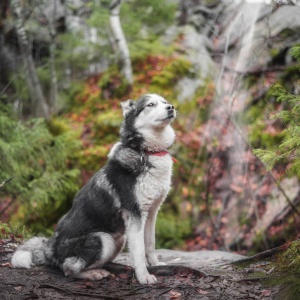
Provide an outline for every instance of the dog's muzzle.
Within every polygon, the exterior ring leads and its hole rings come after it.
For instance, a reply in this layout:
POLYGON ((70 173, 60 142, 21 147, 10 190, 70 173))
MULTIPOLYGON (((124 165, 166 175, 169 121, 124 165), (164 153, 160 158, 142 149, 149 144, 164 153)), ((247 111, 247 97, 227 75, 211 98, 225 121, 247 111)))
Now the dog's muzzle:
POLYGON ((169 111, 169 112, 172 111, 173 113, 174 109, 174 106, 172 105, 167 105, 165 109, 169 111))

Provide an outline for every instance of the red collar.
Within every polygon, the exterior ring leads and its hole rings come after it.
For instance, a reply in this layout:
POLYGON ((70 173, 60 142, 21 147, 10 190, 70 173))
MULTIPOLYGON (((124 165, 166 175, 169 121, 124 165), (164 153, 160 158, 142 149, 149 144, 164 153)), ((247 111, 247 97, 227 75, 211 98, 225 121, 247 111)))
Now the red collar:
MULTIPOLYGON (((144 150, 145 154, 150 155, 159 156, 163 156, 169 154, 169 152, 167 151, 153 151, 145 150, 145 152, 144 150)), ((176 163, 177 163, 177 160, 175 158, 171 156, 173 162, 176 163)))
POLYGON ((169 152, 167 151, 153 151, 145 150, 145 154, 157 156, 163 156, 169 154, 169 152))

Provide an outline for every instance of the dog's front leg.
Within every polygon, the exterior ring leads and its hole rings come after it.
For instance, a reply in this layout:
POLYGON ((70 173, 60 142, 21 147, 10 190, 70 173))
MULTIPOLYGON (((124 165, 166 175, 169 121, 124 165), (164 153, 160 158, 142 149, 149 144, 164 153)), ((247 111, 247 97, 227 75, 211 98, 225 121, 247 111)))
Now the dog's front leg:
POLYGON ((157 280, 155 276, 150 274, 149 273, 146 266, 145 256, 144 235, 144 231, 146 215, 141 218, 142 219, 131 218, 127 233, 129 251, 137 279, 141 284, 154 284, 157 280))
POLYGON ((149 211, 148 217, 146 221, 144 234, 145 248, 147 261, 150 266, 167 265, 163 262, 159 262, 155 252, 155 229, 156 219, 159 207, 159 206, 160 201, 157 205, 153 205, 149 211))

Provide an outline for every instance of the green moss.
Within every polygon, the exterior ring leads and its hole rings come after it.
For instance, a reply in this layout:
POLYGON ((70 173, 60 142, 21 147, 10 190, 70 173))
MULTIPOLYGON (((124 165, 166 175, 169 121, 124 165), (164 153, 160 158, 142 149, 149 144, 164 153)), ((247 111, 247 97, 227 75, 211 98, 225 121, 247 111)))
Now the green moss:
POLYGON ((98 114, 95 119, 95 126, 99 126, 101 128, 109 127, 111 129, 115 128, 119 128, 123 119, 123 118, 120 111, 112 110, 109 110, 98 113, 98 114))
POLYGON ((77 153, 79 163, 82 169, 90 171, 94 171, 94 172, 101 168, 105 163, 107 159, 107 155, 109 152, 109 147, 106 145, 100 145, 98 146, 94 146, 90 148, 82 150, 77 153))
POLYGON ((175 50, 173 46, 167 46, 162 43, 161 40, 156 38, 151 41, 150 43, 148 39, 141 39, 129 44, 129 48, 133 65, 134 65, 136 61, 139 61, 146 58, 147 56, 152 55, 162 55, 167 57, 173 55, 174 51, 175 50))
POLYGON ((123 77, 119 70, 114 66, 105 72, 102 76, 98 83, 100 88, 102 92, 102 96, 104 99, 115 98, 121 98, 128 94, 130 92, 131 88, 125 77, 123 77))
POLYGON ((61 118, 52 118, 48 125, 48 127, 51 133, 55 136, 56 136, 67 133, 72 135, 72 139, 76 139, 78 140, 80 136, 81 129, 79 126, 77 129, 73 128, 71 128, 70 123, 68 120, 61 118))
POLYGON ((185 76, 194 76, 194 74, 190 71, 191 67, 191 63, 184 59, 180 58, 173 61, 164 68, 161 73, 153 77, 152 80, 151 85, 154 86, 158 86, 162 88, 168 88, 173 87, 176 82, 181 78, 185 76))
POLYGON ((294 29, 288 28, 283 29, 278 35, 278 38, 286 39, 287 38, 295 36, 297 33, 298 32, 294 29))
POLYGON ((156 238, 157 236, 156 248, 172 248, 181 247, 184 241, 187 237, 191 235, 192 228, 191 227, 191 221, 188 219, 183 219, 178 215, 171 212, 166 213, 161 211, 158 216, 156 224, 156 238))
POLYGON ((300 276, 300 241, 298 240, 299 241, 292 242, 285 251, 284 251, 276 256, 276 265, 279 271, 286 274, 300 276))
POLYGON ((79 99, 78 95, 84 90, 84 82, 78 81, 73 81, 70 87, 70 88, 67 89, 61 92, 60 91, 59 98, 62 103, 61 106, 62 107, 64 108, 64 111, 73 109, 72 110, 76 109, 81 103, 77 100, 79 99))
POLYGON ((272 259, 272 263, 274 267, 274 271, 266 282, 270 285, 281 285, 280 291, 276 298, 276 299, 291 300, 295 300, 299 299, 300 289, 300 241, 297 240, 288 245, 287 249, 280 252, 272 259))
POLYGON ((273 58, 277 57, 280 53, 279 49, 274 49, 273 47, 270 51, 271 57, 273 58))
POLYGON ((18 240, 22 240, 27 239, 33 236, 33 233, 22 225, 18 224, 16 224, 14 225, 0 222, 0 239, 10 239, 12 238, 18 240))

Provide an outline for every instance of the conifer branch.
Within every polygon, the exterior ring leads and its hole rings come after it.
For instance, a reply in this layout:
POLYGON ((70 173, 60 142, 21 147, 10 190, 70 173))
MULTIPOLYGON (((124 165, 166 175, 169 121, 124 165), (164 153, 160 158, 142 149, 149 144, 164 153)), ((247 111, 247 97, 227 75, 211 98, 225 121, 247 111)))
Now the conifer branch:
MULTIPOLYGON (((271 171, 265 163, 260 157, 256 156, 258 160, 261 164, 267 171, 273 181, 277 186, 279 190, 282 194, 293 211, 300 217, 300 213, 296 206, 293 203, 293 202, 286 193, 271 171)), ((247 147, 254 153, 254 150, 251 144, 246 138, 238 125, 232 116, 226 105, 221 101, 221 105, 224 107, 225 111, 236 131, 240 136, 247 147)))

